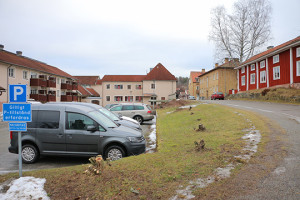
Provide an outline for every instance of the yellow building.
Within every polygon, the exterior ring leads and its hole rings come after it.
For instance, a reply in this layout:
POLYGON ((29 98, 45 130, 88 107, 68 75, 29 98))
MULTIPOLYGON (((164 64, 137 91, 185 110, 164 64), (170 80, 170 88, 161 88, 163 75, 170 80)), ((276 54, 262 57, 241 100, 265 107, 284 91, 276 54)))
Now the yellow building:
POLYGON ((237 77, 236 70, 233 68, 239 64, 238 59, 229 60, 228 58, 225 58, 224 64, 220 65, 217 63, 215 64, 215 68, 205 73, 198 76, 199 80, 199 94, 200 98, 209 99, 210 99, 211 95, 216 92, 221 92, 226 96, 229 92, 229 90, 236 89, 237 89, 237 77))
POLYGON ((202 69, 201 73, 200 71, 192 71, 190 72, 189 85, 189 95, 191 96, 195 96, 198 101, 199 99, 199 76, 204 73, 205 73, 205 69, 202 69))

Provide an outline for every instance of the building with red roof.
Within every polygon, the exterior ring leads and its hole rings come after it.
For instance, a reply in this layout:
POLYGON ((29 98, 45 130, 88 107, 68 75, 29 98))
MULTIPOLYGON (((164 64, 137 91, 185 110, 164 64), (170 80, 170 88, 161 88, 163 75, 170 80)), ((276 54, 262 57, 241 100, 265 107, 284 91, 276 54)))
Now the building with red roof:
POLYGON ((45 63, 22 55, 21 50, 14 53, 4 50, 4 46, 0 44, 0 75, 1 73, 0 86, 5 90, 0 97, 0 104, 8 102, 8 85, 13 84, 24 84, 28 85, 27 90, 27 99, 33 99, 37 101, 43 102, 56 101, 58 102, 63 101, 78 101, 78 92, 77 94, 78 86, 77 81, 69 74, 56 67, 49 65, 45 63))
POLYGON ((199 99, 199 77, 200 75, 205 73, 205 69, 202 69, 202 71, 192 71, 190 72, 189 83, 189 87, 188 89, 190 93, 189 95, 194 96, 197 98, 195 99, 199 99))
POLYGON ((235 68, 237 71, 237 75, 238 79, 237 84, 238 91, 246 91, 256 89, 274 87, 291 87, 300 88, 300 36, 275 47, 267 47, 269 49, 250 58, 235 68))

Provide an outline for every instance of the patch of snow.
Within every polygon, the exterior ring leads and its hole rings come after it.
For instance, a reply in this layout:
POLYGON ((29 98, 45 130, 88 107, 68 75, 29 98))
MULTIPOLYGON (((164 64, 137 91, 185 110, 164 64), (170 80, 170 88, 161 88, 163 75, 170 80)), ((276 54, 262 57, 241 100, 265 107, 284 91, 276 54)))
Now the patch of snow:
MULTIPOLYGON (((50 200, 50 199, 47 195, 46 191, 44 189, 44 184, 46 181, 46 179, 37 178, 31 177, 21 177, 21 178, 14 180, 9 184, 7 186, 10 188, 5 192, 7 193, 0 193, 0 199, 3 200, 19 199, 26 200, 36 199, 43 200, 50 200)), ((3 188, 3 185, 0 187, 3 188)))
POLYGON ((124 116, 120 117, 124 120, 130 121, 135 123, 138 124, 139 124, 139 122, 129 117, 124 116))
POLYGON ((278 175, 282 174, 286 172, 286 168, 284 167, 279 167, 275 169, 273 173, 278 175))
POLYGON ((170 114, 174 112, 175 111, 169 111, 171 112, 166 112, 166 114, 170 114))
POLYGON ((148 137, 149 139, 149 145, 150 143, 149 147, 146 148, 146 152, 151 153, 155 152, 154 151, 155 148, 156 150, 156 125, 154 124, 152 125, 151 125, 150 129, 152 130, 148 137))
POLYGON ((231 174, 231 170, 235 168, 235 166, 231 163, 226 166, 227 167, 221 168, 217 168, 215 171, 217 177, 221 179, 229 178, 231 174))
POLYGON ((184 109, 192 107, 192 108, 198 106, 200 104, 196 105, 190 105, 178 107, 181 109, 184 109))

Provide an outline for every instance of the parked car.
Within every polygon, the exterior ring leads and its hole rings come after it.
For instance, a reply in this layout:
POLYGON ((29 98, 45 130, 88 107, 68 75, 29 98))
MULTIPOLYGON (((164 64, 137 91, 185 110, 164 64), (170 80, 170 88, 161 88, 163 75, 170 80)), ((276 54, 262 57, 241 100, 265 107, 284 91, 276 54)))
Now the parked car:
MULTIPOLYGON (((116 114, 99 105, 90 103, 78 102, 54 102, 54 104, 66 104, 81 105, 93 108, 101 112, 101 113, 117 123, 128 127, 133 128, 137 130, 142 131, 142 129, 140 125, 137 121, 130 118, 128 119, 122 117, 122 118, 120 117, 116 114)), ((51 104, 53 103, 52 101, 51 104)))
POLYGON ((120 104, 110 108, 109 110, 121 116, 125 116, 130 117, 141 123, 144 121, 148 121, 153 119, 156 114, 156 111, 153 111, 149 105, 141 103, 124 103, 120 104))
POLYGON ((105 107, 107 109, 111 109, 109 108, 113 107, 120 104, 107 104, 105 107))
MULTIPOLYGON (((128 127, 119 125, 102 114, 93 108, 81 105, 59 104, 32 104, 32 122, 27 122, 27 131, 22 133, 22 159, 24 163, 33 163, 37 161, 40 156, 54 155, 67 156, 95 156, 100 154, 106 159, 116 160, 127 156, 140 154, 145 152, 145 140, 141 132, 128 127)), ((17 132, 10 132, 11 144, 8 150, 12 153, 18 153, 18 136, 17 132)))
POLYGON ((224 100, 224 94, 221 92, 215 92, 217 93, 213 93, 211 97, 211 100, 217 100, 215 99, 224 100))
POLYGON ((196 100, 195 96, 189 96, 188 99, 191 100, 196 100))

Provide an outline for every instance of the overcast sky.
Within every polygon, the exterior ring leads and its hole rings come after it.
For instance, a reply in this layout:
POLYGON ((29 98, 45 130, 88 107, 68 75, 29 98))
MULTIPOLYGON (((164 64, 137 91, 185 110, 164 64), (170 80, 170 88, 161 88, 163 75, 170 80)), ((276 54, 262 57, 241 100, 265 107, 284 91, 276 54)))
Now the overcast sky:
MULTIPOLYGON (((0 44, 5 45, 4 49, 13 52, 20 50, 26 56, 43 61, 50 65, 57 67, 72 75, 98 75, 102 78, 105 74, 118 75, 133 75, 138 74, 143 75, 158 63, 162 63, 168 70, 176 76, 189 76, 190 71, 200 71, 203 67, 207 71, 213 68, 215 62, 214 55, 214 44, 207 39, 210 29, 210 10, 217 5, 224 5, 228 9, 232 8, 234 0, 122 0, 25 0, 0 0, 0 44)), ((272 45, 276 46, 300 35, 300 0, 271 0, 273 9, 272 18, 272 39, 267 46, 272 45)))

